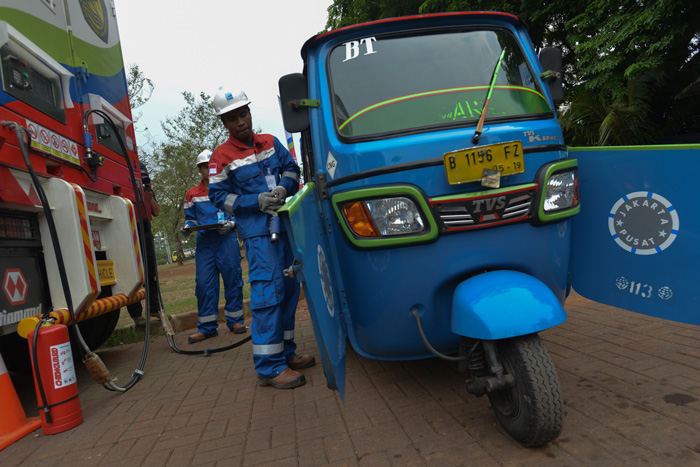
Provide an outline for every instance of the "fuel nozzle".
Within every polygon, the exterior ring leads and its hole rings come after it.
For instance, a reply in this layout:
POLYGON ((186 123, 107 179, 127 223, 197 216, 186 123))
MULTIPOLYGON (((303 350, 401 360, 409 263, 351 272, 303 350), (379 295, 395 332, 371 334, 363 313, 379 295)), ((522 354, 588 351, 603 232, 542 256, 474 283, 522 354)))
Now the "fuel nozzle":
POLYGON ((279 239, 280 224, 280 220, 279 216, 275 215, 270 218, 270 225, 271 243, 276 244, 279 239))
POLYGON ((93 172, 100 166, 104 164, 104 160, 102 156, 98 154, 93 152, 92 147, 93 141, 92 136, 89 132, 87 126, 84 126, 84 144, 87 157, 83 158, 83 163, 87 164, 93 172))
MULTIPOLYGON (((271 237, 271 243, 275 244, 279 241, 280 224, 280 220, 276 213, 272 215, 270 220, 270 224, 269 228, 271 237)), ((276 189, 272 193, 274 198, 279 199, 280 196, 276 189)))

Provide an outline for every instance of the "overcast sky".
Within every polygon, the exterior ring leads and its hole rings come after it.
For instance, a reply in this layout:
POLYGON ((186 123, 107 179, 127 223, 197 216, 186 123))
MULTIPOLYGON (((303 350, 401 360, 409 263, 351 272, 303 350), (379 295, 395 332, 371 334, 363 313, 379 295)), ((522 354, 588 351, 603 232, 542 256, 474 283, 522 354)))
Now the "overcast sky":
MULTIPOLYGON (((331 0, 172 0, 168 1, 136 0, 114 0, 125 65, 137 63, 145 76, 154 82, 155 90, 151 100, 139 109, 143 114, 136 128, 147 126, 152 133, 161 140, 160 121, 169 116, 174 116, 186 105, 181 91, 189 91, 198 96, 201 90, 213 97, 219 86, 244 90, 250 99, 254 126, 285 141, 278 101, 278 80, 283 75, 302 71, 301 48, 306 40, 324 29, 331 0)), ((137 133, 137 144, 144 144, 144 137, 137 133)))

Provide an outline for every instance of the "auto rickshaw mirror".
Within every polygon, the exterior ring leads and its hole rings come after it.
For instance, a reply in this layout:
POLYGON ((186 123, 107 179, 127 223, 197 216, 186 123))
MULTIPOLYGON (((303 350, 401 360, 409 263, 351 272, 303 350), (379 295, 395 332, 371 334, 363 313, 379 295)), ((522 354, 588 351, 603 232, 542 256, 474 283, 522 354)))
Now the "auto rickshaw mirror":
POLYGON ((282 107, 282 115, 285 129, 291 133, 300 132, 309 128, 308 99, 308 94, 306 77, 302 73, 287 74, 279 79, 279 86, 280 96, 282 107))
POLYGON ((560 48, 554 47, 546 47, 541 50, 539 57, 540 63, 544 72, 540 76, 547 82, 551 96, 555 104, 561 103, 563 99, 562 62, 562 53, 560 48))

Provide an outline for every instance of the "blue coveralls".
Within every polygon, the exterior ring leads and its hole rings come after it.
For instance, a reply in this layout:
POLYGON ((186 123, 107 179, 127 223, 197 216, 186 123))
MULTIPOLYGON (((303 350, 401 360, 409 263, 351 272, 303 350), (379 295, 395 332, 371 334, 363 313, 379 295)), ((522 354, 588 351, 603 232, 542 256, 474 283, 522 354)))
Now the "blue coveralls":
POLYGON ((293 256, 287 235, 282 225, 279 240, 275 245, 270 242, 269 226, 270 216, 259 211, 258 194, 270 191, 265 176, 273 176, 276 184, 285 187, 289 197, 298 191, 300 169, 286 148, 274 136, 254 134, 252 148, 232 137, 215 150, 210 160, 210 179, 209 196, 215 206, 235 215, 239 232, 245 244, 249 270, 249 281, 251 285, 251 308, 253 315, 251 330, 253 346, 253 356, 256 372, 265 379, 274 378, 287 368, 287 362, 295 356, 294 327, 295 315, 300 289, 297 280, 283 277, 283 269, 293 264, 293 256))
MULTIPOLYGON (((198 332, 207 335, 216 333, 220 291, 219 273, 222 275, 225 292, 225 303, 224 312, 227 325, 230 329, 237 323, 244 324, 241 260, 239 245, 234 229, 222 235, 214 228, 197 232, 196 271, 196 284, 195 293, 198 303, 198 332)), ((186 227, 218 223, 218 210, 209 200, 207 188, 201 183, 187 192, 185 206, 186 227)), ((225 220, 232 220, 231 215, 224 213, 225 220)))

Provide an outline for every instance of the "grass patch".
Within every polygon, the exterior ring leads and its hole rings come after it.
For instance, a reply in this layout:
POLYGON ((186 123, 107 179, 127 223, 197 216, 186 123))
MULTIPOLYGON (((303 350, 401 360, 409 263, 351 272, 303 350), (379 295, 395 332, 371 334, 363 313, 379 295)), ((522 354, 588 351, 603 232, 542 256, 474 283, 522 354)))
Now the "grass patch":
MULTIPOLYGON (((165 311, 169 315, 197 311, 197 299, 195 295, 195 275, 196 271, 195 260, 188 260, 181 266, 176 263, 157 267, 161 294, 165 311)), ((243 299, 250 299, 250 286, 248 282, 248 267, 247 260, 243 259, 241 263, 244 284, 243 289, 243 299)), ((129 326, 133 321, 124 307, 122 309, 117 327, 129 326)), ((219 304, 225 304, 225 289, 220 278, 220 291, 219 304)), ((152 330, 157 327, 160 331, 160 326, 152 326, 152 330)), ((139 339, 143 340, 143 331, 139 339)))
MULTIPOLYGON (((144 341, 145 333, 145 329, 133 326, 131 327, 122 327, 115 330, 105 343, 102 344, 101 348, 107 348, 127 344, 142 342, 144 341)), ((164 334, 164 332, 159 321, 153 321, 151 325, 149 337, 149 342, 154 342, 157 337, 164 334)))

